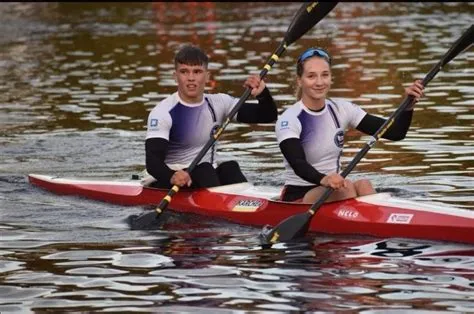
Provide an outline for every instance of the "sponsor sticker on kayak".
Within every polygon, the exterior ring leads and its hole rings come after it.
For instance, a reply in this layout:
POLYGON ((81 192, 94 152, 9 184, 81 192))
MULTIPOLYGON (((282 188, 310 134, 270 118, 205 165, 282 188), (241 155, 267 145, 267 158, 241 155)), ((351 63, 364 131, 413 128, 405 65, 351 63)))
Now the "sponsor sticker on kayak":
POLYGON ((352 208, 340 208, 337 212, 337 216, 342 218, 351 219, 355 219, 359 216, 359 212, 356 210, 352 208))
POLYGON ((257 210, 262 204, 262 201, 258 200, 244 199, 243 200, 239 200, 234 206, 231 211, 244 212, 253 212, 257 210))
POLYGON ((411 221, 413 217, 413 214, 391 213, 387 220, 387 224, 388 223, 409 224, 411 221))

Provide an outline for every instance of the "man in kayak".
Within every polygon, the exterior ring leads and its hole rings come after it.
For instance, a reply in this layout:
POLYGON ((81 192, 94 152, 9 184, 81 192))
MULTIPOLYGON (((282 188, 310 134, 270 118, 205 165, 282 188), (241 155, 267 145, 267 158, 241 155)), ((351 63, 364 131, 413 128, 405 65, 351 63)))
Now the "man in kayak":
MULTIPOLYGON (((157 180, 152 186, 163 188, 169 188, 174 185, 194 188, 203 187, 210 187, 247 181, 236 161, 228 161, 217 164, 216 159, 215 144, 206 154, 192 172, 188 173, 186 169, 209 140, 213 133, 224 121, 239 99, 223 93, 211 94, 204 93, 205 85, 209 81, 208 56, 198 47, 187 45, 177 53, 174 60, 175 66, 174 77, 178 86, 177 91, 163 100, 154 107, 148 116, 145 148, 146 152, 146 171, 157 180)), ((247 123, 270 123, 277 120, 277 107, 268 89, 258 75, 250 75, 243 85, 252 89, 250 94, 258 99, 258 104, 252 103, 244 103, 236 115, 236 121, 247 123)))
MULTIPOLYGON (((326 97, 332 83, 331 64, 331 58, 328 52, 320 48, 310 48, 303 52, 297 61, 297 102, 286 110, 279 118, 275 126, 276 134, 280 149, 284 157, 285 171, 285 184, 281 196, 282 200, 287 201, 301 200, 305 203, 314 203, 324 192, 326 187, 332 187, 334 191, 327 200, 328 202, 376 193, 369 179, 364 179, 353 182, 344 178, 339 174, 341 165, 340 160, 344 143, 344 135, 347 128, 354 128, 366 134, 372 135, 381 127, 385 119, 369 114, 356 104, 340 99, 331 99, 326 97)), ((409 107, 394 122, 384 134, 383 138, 395 141, 404 139, 411 122, 413 111, 413 106, 409 107)), ((420 80, 416 80, 412 85, 405 89, 405 95, 412 95, 415 99, 415 104, 423 95, 424 87, 420 80)))

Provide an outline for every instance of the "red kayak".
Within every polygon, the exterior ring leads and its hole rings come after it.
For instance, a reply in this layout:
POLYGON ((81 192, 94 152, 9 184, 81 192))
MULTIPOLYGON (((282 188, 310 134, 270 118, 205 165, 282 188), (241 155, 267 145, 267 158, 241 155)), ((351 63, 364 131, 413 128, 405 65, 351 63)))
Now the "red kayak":
MULTIPOLYGON (((317 212, 311 221, 310 231, 333 234, 354 234, 381 237, 395 237, 412 238, 470 243, 474 244, 474 211, 441 205, 423 203, 395 198, 389 193, 379 193, 352 199, 324 204, 317 212)), ((278 201, 279 189, 274 187, 256 186, 248 182, 190 191, 182 189, 173 196, 170 206, 175 212, 186 212, 224 219, 237 223, 254 226, 276 225, 288 217, 308 210, 311 205, 278 201)), ((141 180, 126 180, 116 181, 77 179, 69 179, 43 175, 29 174, 29 181, 33 184, 58 194, 69 194, 121 205, 141 205, 158 204, 169 190, 145 187, 141 180)))

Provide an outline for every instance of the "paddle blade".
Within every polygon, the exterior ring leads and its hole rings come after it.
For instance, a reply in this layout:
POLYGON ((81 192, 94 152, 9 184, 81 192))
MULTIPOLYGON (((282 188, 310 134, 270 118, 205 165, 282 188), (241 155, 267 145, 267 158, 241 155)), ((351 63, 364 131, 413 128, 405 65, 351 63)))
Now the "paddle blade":
POLYGON ((131 215, 128 222, 132 230, 139 230, 156 229, 156 228, 159 224, 159 219, 160 215, 158 215, 156 211, 153 210, 139 215, 131 215))
POLYGON ((286 45, 289 46, 301 37, 310 29, 320 21, 336 6, 338 2, 311 2, 307 3, 304 3, 300 9, 298 10, 289 27, 285 36, 284 40, 286 45))
POLYGON ((302 236, 307 232, 309 225, 310 219, 312 215, 308 210, 306 212, 294 215, 286 219, 270 230, 262 230, 259 236, 263 244, 265 244, 288 241, 302 236))
POLYGON ((441 67, 448 63, 460 53, 465 50, 474 43, 474 25, 471 25, 469 29, 467 29, 461 37, 454 43, 452 47, 446 54, 441 62, 441 67))
POLYGON ((168 206, 171 201, 173 195, 179 191, 179 186, 175 185, 169 190, 167 195, 161 200, 159 204, 154 211, 150 211, 149 213, 145 213, 138 216, 133 214, 129 219, 129 224, 132 230, 155 229, 162 213, 166 210, 168 206))

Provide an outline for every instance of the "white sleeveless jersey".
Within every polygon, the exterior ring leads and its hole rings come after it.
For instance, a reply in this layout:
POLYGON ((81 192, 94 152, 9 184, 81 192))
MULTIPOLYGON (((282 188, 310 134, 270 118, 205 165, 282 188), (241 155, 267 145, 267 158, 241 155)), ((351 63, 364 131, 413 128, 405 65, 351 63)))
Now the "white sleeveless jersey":
MULTIPOLYGON (((289 138, 296 138, 300 139, 307 160, 315 169, 324 174, 339 172, 341 164, 340 159, 344 142, 344 134, 346 129, 350 127, 355 128, 365 116, 366 112, 356 104, 340 99, 335 99, 333 101, 326 99, 324 109, 319 112, 314 112, 305 107, 301 101, 299 101, 287 109, 278 119, 275 127, 278 144, 289 138)), ((303 179, 297 175, 284 157, 285 173, 285 185, 292 185, 305 186, 314 184, 303 179)))
MULTIPOLYGON (((238 99, 226 94, 204 94, 202 103, 196 104, 188 104, 181 100, 177 92, 171 95, 159 103, 153 108, 148 117, 146 139, 153 138, 162 138, 169 141, 168 151, 165 162, 171 169, 176 170, 187 168, 197 155, 209 140, 218 125, 222 124, 238 100, 238 99)), ((209 162, 216 166, 215 159, 215 147, 212 146, 200 162, 209 162)))

